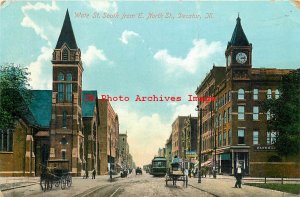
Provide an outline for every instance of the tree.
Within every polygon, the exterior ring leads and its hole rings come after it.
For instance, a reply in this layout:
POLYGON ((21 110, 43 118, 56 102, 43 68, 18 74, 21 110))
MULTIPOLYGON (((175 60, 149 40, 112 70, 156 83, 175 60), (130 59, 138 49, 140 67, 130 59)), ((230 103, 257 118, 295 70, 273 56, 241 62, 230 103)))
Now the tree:
POLYGON ((28 79, 29 73, 27 72, 27 68, 17 65, 10 63, 11 64, 6 64, 0 65, 0 129, 10 129, 14 128, 16 120, 20 118, 25 116, 28 112, 28 105, 31 99, 30 89, 29 91, 28 86, 29 88, 28 79))
POLYGON ((296 155, 300 153, 300 69, 299 69, 285 76, 283 76, 281 85, 279 89, 281 94, 278 99, 268 99, 263 103, 263 107, 266 112, 269 111, 271 115, 270 119, 268 122, 268 130, 277 132, 276 141, 274 145, 279 155, 283 156, 296 155))

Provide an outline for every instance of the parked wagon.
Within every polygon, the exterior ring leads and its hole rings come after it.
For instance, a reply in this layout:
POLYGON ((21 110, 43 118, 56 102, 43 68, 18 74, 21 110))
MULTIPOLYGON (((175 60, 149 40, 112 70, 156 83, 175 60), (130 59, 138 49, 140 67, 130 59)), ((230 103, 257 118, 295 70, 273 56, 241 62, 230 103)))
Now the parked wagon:
POLYGON ((40 184, 41 188, 43 191, 50 190, 54 187, 53 186, 57 187, 61 187, 64 191, 67 187, 71 187, 72 183, 72 177, 69 171, 69 161, 67 160, 49 160, 47 164, 47 166, 43 166, 43 171, 40 178, 40 184))
POLYGON ((183 182, 183 186, 187 187, 188 183, 188 178, 187 174, 185 174, 183 169, 178 165, 170 165, 172 166, 168 171, 168 172, 165 177, 166 185, 167 186, 168 186, 168 182, 171 181, 172 181, 173 186, 176 186, 177 181, 181 181, 183 182))

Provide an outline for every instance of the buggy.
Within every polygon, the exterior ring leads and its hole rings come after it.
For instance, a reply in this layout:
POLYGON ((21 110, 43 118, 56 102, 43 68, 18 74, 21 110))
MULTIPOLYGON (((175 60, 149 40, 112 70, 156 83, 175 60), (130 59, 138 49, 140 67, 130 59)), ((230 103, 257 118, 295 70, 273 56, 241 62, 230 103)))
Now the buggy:
POLYGON ((47 166, 42 166, 42 171, 40 179, 40 183, 41 189, 45 192, 46 190, 50 190, 54 187, 52 186, 59 187, 59 185, 63 191, 66 187, 71 187, 72 183, 72 177, 69 171, 69 161, 67 160, 50 160, 47 162, 47 166))
POLYGON ((184 172, 184 170, 180 167, 179 163, 172 163, 171 166, 171 168, 169 168, 167 173, 165 177, 166 186, 168 186, 168 181, 172 181, 173 186, 176 186, 176 182, 178 181, 182 181, 183 182, 183 186, 187 187, 188 183, 188 177, 184 172))

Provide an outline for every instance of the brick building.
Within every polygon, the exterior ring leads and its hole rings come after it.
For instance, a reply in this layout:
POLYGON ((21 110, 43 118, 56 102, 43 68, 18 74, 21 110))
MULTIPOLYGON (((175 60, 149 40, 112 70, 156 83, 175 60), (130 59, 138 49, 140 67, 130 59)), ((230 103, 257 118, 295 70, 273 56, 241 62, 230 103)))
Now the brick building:
POLYGON ((184 126, 182 130, 182 135, 181 139, 182 149, 181 155, 186 155, 184 156, 188 159, 195 156, 197 152, 197 145, 198 143, 197 138, 198 134, 197 125, 197 117, 193 117, 190 115, 184 119, 184 126))
POLYGON ((284 172, 284 176, 300 176, 299 163, 296 162, 296 158, 287 158, 283 159, 278 156, 273 145, 275 139, 276 133, 267 130, 268 119, 272 115, 261 110, 260 103, 266 99, 279 97, 278 87, 280 84, 282 76, 293 71, 289 69, 278 69, 252 68, 252 44, 248 42, 247 38, 241 26, 241 20, 238 16, 234 31, 225 51, 226 63, 226 67, 214 66, 206 77, 196 91, 197 97, 208 96, 214 96, 217 100, 212 103, 199 102, 199 106, 204 109, 202 120, 203 129, 202 144, 202 150, 203 160, 205 165, 209 164, 214 165, 215 147, 216 149, 216 165, 219 173, 233 174, 238 163, 242 165, 246 173, 252 176, 279 176, 284 172))
POLYGON ((172 156, 180 156, 178 157, 182 158, 184 157, 182 149, 182 133, 184 126, 184 121, 187 116, 178 116, 174 122, 172 124, 172 156))
POLYGON ((99 99, 98 102, 100 117, 100 133, 99 137, 100 149, 100 173, 101 175, 106 174, 108 173, 109 165, 110 161, 112 163, 111 170, 115 170, 119 169, 120 165, 118 162, 119 160, 118 156, 119 156, 118 144, 119 132, 119 123, 118 116, 115 112, 110 103, 108 100, 99 99))
POLYGON ((120 163, 123 169, 124 168, 128 168, 129 164, 128 160, 129 158, 129 145, 127 139, 127 133, 119 134, 118 144, 119 150, 119 155, 120 163))

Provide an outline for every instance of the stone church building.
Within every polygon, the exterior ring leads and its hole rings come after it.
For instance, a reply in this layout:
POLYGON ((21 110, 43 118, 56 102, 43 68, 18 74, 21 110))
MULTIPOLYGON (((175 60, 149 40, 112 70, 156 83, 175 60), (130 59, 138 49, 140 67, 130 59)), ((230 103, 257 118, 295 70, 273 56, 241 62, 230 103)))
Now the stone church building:
MULTIPOLYGON (((85 170, 90 171, 95 168, 98 174, 100 174, 100 168, 107 172, 107 163, 100 163, 100 124, 99 101, 97 95, 97 91, 84 91, 82 85, 82 75, 84 70, 81 58, 81 50, 77 45, 70 18, 67 10, 59 37, 55 48, 53 52, 52 63, 53 73, 52 90, 32 90, 32 100, 28 107, 28 114, 18 122, 14 131, 9 130, 0 132, 0 176, 38 176, 41 172, 42 168, 47 165, 48 160, 69 160, 69 170, 75 176, 80 176, 85 170)), ((119 123, 115 124, 117 132, 114 136, 118 140, 119 123)), ((117 155, 117 144, 116 144, 113 155, 117 155)), ((118 157, 113 160, 118 162, 118 157)), ((108 135, 105 135, 105 142, 108 135)))

